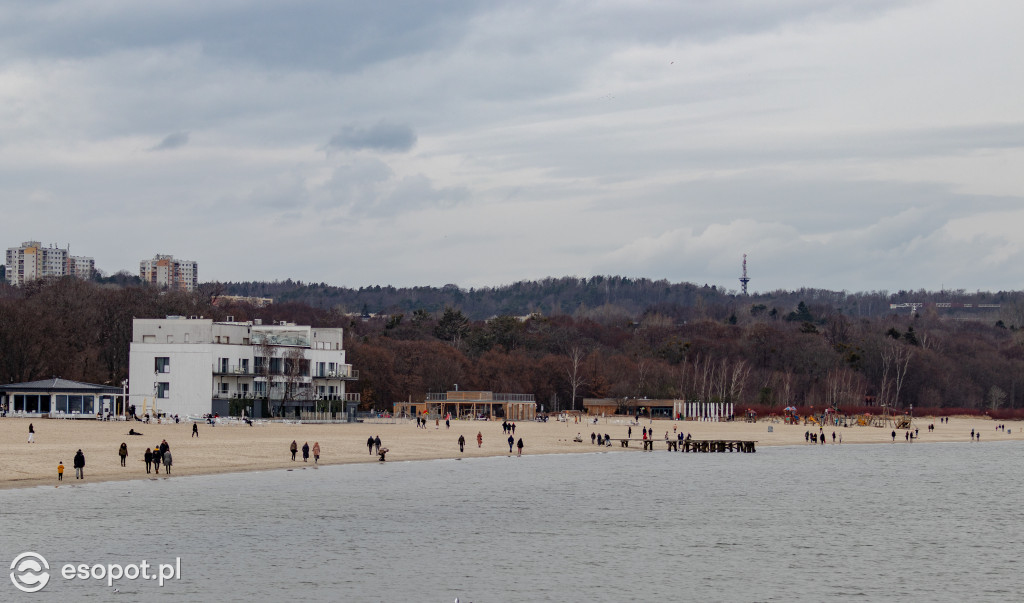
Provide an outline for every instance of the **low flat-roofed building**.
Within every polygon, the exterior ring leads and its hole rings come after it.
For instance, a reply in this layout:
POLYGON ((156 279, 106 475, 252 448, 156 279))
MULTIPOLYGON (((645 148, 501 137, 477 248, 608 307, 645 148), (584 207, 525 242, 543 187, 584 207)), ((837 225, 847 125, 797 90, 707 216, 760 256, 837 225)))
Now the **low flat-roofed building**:
POLYGON ((399 416, 414 416, 434 418, 444 418, 450 414, 453 418, 474 419, 493 419, 532 420, 536 418, 537 404, 532 394, 512 394, 494 393, 490 391, 463 391, 439 393, 428 393, 422 402, 394 402, 394 415, 399 416))
POLYGON ((62 418, 92 418, 109 413, 120 416, 124 414, 126 397, 124 389, 119 387, 87 383, 57 378, 12 384, 0 386, 0 402, 6 413, 16 416, 62 418))

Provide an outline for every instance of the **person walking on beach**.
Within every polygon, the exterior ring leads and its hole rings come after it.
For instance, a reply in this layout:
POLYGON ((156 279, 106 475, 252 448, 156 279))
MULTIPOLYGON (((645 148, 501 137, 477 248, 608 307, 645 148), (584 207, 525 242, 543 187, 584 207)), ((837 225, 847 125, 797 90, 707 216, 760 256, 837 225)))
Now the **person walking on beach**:
POLYGON ((381 447, 382 443, 380 438, 378 434, 373 440, 374 446, 376 449, 376 453, 379 454, 380 452, 381 447))
POLYGON ((458 439, 458 444, 460 449, 460 453, 465 451, 464 450, 465 440, 464 436, 460 434, 459 438, 458 439))
POLYGON ((152 450, 149 448, 147 448, 144 454, 144 460, 146 467, 146 472, 148 475, 151 471, 151 467, 153 460, 154 456, 152 450))
POLYGON ((84 455, 81 449, 78 449, 73 461, 73 464, 76 471, 76 479, 84 479, 84 470, 85 462, 84 455))
POLYGON ((629 426, 627 432, 627 438, 631 438, 631 426, 629 426))
POLYGON ((891 434, 892 436, 892 440, 893 442, 895 441, 896 433, 894 429, 891 434))
POLYGON ((126 466, 126 458, 128 454, 126 442, 125 444, 123 441, 120 447, 118 453, 120 457, 121 466, 124 467, 126 466))
POLYGON ((447 416, 446 418, 446 430, 449 429, 450 429, 450 420, 447 416))
POLYGON ((314 458, 314 463, 318 465, 318 461, 320 454, 320 447, 318 442, 315 442, 312 451, 314 458))
POLYGON ((63 461, 61 460, 58 465, 57 469, 58 477, 58 481, 62 481, 64 469, 63 461))
POLYGON ((373 454, 373 450, 374 440, 372 436, 370 436, 367 441, 368 451, 371 456, 373 454))
POLYGON ((165 474, 170 474, 172 464, 173 460, 170 450, 168 450, 162 453, 162 459, 165 469, 165 474))
POLYGON ((296 456, 298 449, 297 443, 294 439, 293 441, 290 445, 289 449, 291 454, 291 460, 294 461, 296 460, 296 456))
POLYGON ((27 443, 34 443, 35 441, 35 436, 34 427, 32 423, 30 423, 27 443))
POLYGON ((516 445, 518 451, 517 456, 521 456, 524 444, 522 438, 520 438, 517 443, 516 445))
POLYGON ((478 431, 477 438, 478 448, 482 448, 482 432, 478 431))
POLYGON ((514 443, 515 441, 513 436, 509 435, 507 442, 508 442, 510 455, 511 454, 513 449, 514 443))
POLYGON ((162 457, 162 452, 159 446, 158 446, 153 449, 153 453, 154 473, 159 474, 162 457))
POLYGON ((310 448, 307 441, 306 441, 302 447, 303 461, 304 462, 308 462, 308 460, 310 452, 310 448))
POLYGON ((512 422, 510 428, 513 435, 515 434, 516 426, 515 422, 512 422))
POLYGON ((195 422, 193 422, 192 435, 192 437, 199 437, 198 430, 198 424, 195 422))

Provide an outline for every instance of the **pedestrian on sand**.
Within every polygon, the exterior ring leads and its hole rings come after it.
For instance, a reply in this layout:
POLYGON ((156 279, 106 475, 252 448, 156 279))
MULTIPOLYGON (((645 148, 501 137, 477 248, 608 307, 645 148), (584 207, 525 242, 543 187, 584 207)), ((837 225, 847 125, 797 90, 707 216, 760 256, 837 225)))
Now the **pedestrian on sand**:
POLYGON ((293 441, 290 445, 289 449, 291 454, 291 460, 294 461, 296 460, 296 455, 298 450, 297 441, 293 440, 293 441))
POLYGON ((198 430, 198 424, 194 422, 193 421, 192 436, 193 437, 199 437, 198 430))
POLYGON ((379 454, 380 452, 381 447, 382 443, 380 438, 378 434, 374 439, 374 445, 376 449, 376 453, 379 454))
POLYGON ((127 447, 126 443, 122 442, 119 449, 118 453, 120 457, 121 464, 122 468, 126 466, 126 458, 128 454, 127 447))
POLYGON ((508 442, 510 455, 511 454, 513 449, 514 443, 515 441, 513 436, 509 435, 507 442, 508 442))
POLYGON ((147 448, 144 455, 144 459, 146 468, 147 475, 151 472, 151 467, 153 460, 154 455, 151 449, 147 448))
POLYGON ((320 454, 320 447, 318 442, 315 442, 312 451, 314 458, 314 463, 318 465, 318 461, 320 454))
POLYGON ((162 453, 162 459, 165 469, 165 474, 170 474, 172 462, 173 461, 171 452, 168 450, 162 453))
POLYGON ((310 452, 310 448, 307 441, 306 441, 302 447, 303 458, 303 462, 308 462, 308 460, 310 452))
POLYGON ((64 469, 63 461, 61 460, 58 465, 57 469, 58 475, 58 481, 62 481, 64 469))
POLYGON ((464 452, 465 440, 464 436, 460 435, 458 439, 458 444, 460 449, 460 453, 464 452))
POLYGON ((153 449, 153 454, 154 472, 159 475, 160 466, 162 457, 162 453, 159 446, 158 446, 153 449))
POLYGON ((30 423, 29 428, 28 438, 27 442, 30 443, 34 443, 35 439, 35 436, 34 427, 32 423, 30 423))
POLYGON ((521 456, 524 444, 522 438, 520 438, 517 443, 516 445, 518 450, 518 452, 517 456, 521 456))
POLYGON ((478 432, 477 438, 478 448, 482 448, 482 432, 478 432))
POLYGON ((372 436, 370 436, 367 441, 368 451, 371 456, 373 454, 373 450, 374 440, 372 436))
POLYGON ((74 458, 73 464, 76 471, 76 479, 84 479, 84 470, 85 462, 84 455, 81 449, 79 449, 76 454, 74 458))

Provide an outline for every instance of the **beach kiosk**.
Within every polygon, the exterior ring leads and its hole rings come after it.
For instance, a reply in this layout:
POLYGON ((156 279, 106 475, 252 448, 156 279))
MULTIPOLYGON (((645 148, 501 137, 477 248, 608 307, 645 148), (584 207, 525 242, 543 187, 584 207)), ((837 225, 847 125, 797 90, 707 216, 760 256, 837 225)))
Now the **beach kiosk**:
POLYGON ((18 383, 0 386, 0 405, 8 415, 26 417, 53 418, 81 418, 94 419, 98 416, 105 416, 108 412, 116 416, 124 414, 126 401, 125 390, 119 387, 73 381, 54 377, 46 380, 18 383))

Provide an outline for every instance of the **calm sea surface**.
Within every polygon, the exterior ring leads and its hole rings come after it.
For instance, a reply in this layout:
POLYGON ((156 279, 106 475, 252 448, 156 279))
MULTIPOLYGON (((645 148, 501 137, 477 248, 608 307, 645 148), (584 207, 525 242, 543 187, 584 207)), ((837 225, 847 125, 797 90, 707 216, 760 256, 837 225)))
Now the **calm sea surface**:
POLYGON ((702 600, 707 601, 1019 601, 1024 598, 1024 444, 1019 443, 764 447, 755 454, 603 453, 339 466, 310 469, 0 491, 0 560, 7 575, 11 561, 25 550, 41 554, 50 563, 51 581, 37 594, 21 594, 6 575, 0 584, 0 600, 116 600, 267 601, 271 600, 477 602, 702 600), (65 580, 58 575, 63 564, 171 563, 181 557, 181 577, 160 587, 153 581, 122 579, 109 588, 104 580, 65 580))

